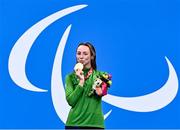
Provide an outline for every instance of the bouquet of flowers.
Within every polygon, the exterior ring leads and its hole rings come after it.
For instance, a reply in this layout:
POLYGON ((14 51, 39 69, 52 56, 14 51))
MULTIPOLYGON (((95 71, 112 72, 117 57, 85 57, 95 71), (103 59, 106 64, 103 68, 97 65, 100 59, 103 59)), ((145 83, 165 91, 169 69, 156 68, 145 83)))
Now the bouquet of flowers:
POLYGON ((102 96, 107 95, 107 93, 108 87, 109 89, 112 83, 111 78, 112 80, 112 76, 109 74, 103 74, 99 76, 95 79, 95 80, 93 84, 92 88, 89 94, 87 95, 89 96, 93 96, 91 95, 96 94, 96 87, 101 87, 102 92, 102 96))

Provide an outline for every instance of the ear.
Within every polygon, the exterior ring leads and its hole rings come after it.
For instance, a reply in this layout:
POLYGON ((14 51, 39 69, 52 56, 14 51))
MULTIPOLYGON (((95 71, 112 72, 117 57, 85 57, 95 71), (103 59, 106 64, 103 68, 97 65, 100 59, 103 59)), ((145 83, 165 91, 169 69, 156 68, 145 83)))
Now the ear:
POLYGON ((93 58, 95 57, 91 56, 91 60, 95 59, 93 58))

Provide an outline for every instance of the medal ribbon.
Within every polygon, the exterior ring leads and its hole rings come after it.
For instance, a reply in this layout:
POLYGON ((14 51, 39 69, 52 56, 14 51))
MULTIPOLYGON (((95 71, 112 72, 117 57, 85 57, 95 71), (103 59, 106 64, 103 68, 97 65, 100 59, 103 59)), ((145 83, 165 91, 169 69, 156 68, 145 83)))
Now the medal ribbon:
POLYGON ((86 73, 85 80, 89 78, 89 77, 92 73, 93 72, 93 68, 91 67, 87 74, 86 73))

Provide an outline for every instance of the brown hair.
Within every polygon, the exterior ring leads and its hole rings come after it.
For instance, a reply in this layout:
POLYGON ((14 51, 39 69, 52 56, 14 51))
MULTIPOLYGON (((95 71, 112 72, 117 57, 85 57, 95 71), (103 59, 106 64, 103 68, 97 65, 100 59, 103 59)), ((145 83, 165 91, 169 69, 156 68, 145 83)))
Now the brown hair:
POLYGON ((91 55, 93 58, 91 60, 91 65, 94 70, 98 69, 97 68, 96 61, 96 52, 94 46, 89 42, 81 42, 78 46, 77 48, 82 45, 87 46, 89 48, 91 55))

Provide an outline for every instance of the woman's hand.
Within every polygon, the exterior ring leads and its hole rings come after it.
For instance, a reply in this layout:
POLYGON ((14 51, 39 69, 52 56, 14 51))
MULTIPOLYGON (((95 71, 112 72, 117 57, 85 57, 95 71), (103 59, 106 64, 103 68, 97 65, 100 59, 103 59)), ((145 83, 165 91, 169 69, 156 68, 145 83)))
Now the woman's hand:
POLYGON ((79 85, 82 86, 84 85, 84 75, 82 70, 81 69, 77 69, 75 72, 79 79, 80 80, 79 85))
POLYGON ((102 91, 101 87, 98 86, 94 89, 96 90, 96 94, 100 96, 102 96, 102 91))

